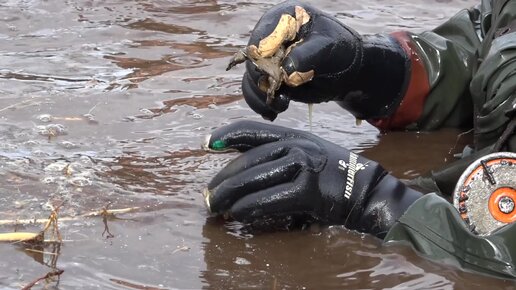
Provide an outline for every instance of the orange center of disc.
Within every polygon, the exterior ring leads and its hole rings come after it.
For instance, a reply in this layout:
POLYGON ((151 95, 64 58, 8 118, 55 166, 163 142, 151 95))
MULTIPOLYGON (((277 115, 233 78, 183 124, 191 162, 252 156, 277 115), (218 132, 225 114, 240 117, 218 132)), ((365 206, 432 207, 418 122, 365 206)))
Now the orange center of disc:
POLYGON ((496 190, 491 196, 489 200, 489 210, 492 216, 497 220, 504 223, 511 223, 516 221, 516 209, 514 204, 516 203, 516 190, 512 188, 508 187, 504 187, 496 190), (512 211, 507 213, 502 211, 500 202, 505 203, 512 203, 512 211))

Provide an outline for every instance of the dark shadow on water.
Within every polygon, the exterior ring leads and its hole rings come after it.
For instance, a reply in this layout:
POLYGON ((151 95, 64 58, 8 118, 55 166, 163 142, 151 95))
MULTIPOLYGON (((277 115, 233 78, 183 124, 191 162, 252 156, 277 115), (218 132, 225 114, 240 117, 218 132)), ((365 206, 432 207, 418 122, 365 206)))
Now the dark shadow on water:
POLYGON ((380 135, 379 139, 377 144, 367 144, 363 147, 357 149, 363 149, 362 154, 368 158, 378 162, 394 175, 399 178, 408 179, 423 175, 431 170, 435 170, 458 159, 453 155, 462 152, 464 146, 469 145, 472 141, 472 134, 463 134, 464 132, 454 129, 445 129, 429 133, 421 132, 391 132, 380 135))

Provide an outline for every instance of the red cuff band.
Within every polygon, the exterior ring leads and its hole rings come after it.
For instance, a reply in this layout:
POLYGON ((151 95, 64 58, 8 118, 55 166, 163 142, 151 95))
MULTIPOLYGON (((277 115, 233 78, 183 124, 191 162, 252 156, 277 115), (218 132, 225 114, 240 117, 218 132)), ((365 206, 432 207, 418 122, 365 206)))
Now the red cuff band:
POLYGON ((430 87, 427 72, 423 62, 417 53, 415 46, 412 42, 407 32, 402 31, 392 33, 391 36, 398 41, 405 51, 410 57, 411 67, 410 80, 405 94, 397 110, 390 117, 378 119, 368 120, 368 122, 382 131, 394 130, 399 129, 403 129, 407 126, 417 121, 421 116, 423 112, 423 107, 430 90, 430 87))

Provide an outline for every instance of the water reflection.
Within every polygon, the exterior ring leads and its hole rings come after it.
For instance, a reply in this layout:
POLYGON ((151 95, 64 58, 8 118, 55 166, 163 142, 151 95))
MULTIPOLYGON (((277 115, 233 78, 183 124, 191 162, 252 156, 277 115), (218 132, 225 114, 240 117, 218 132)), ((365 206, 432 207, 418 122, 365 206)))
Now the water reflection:
POLYGON ((229 7, 233 7, 236 5, 227 4, 223 5, 219 5, 218 1, 212 0, 197 0, 195 1, 173 1, 171 6, 169 1, 152 1, 152 3, 144 2, 140 4, 146 11, 151 12, 192 15, 193 14, 199 14, 209 12, 216 12, 221 10, 225 10, 229 7))
POLYGON ((140 20, 129 24, 125 27, 132 29, 154 31, 175 34, 205 34, 205 32, 199 31, 186 26, 158 22, 152 19, 146 18, 148 19, 140 20))
MULTIPOLYGON (((129 80, 131 83, 122 86, 122 89, 133 89, 138 87, 137 84, 151 77, 161 75, 165 73, 183 69, 195 67, 197 68, 207 66, 202 64, 202 60, 198 60, 191 64, 186 66, 172 62, 170 62, 171 56, 169 55, 165 55, 159 60, 148 60, 136 58, 128 58, 116 56, 105 56, 105 58, 112 61, 121 68, 134 70, 121 79, 125 80, 129 80)), ((121 86, 119 83, 112 83, 106 90, 112 90, 121 86)))
POLYGON ((209 219, 203 228, 205 260, 208 269, 202 273, 202 277, 211 289, 255 288, 274 289, 294 288, 299 289, 333 289, 386 288, 407 285, 420 289, 438 288, 436 289, 451 288, 454 283, 445 277, 431 273, 407 260, 404 255, 411 252, 394 253, 382 247, 377 239, 338 227, 281 233, 274 235, 259 235, 248 238, 228 234, 221 220, 209 219))
POLYGON ((474 273, 463 272, 451 266, 430 261, 420 257, 409 247, 402 245, 383 246, 378 239, 339 227, 321 228, 316 227, 303 231, 278 233, 274 235, 268 234, 259 234, 252 236, 244 236, 235 230, 235 226, 217 218, 208 218, 202 232, 206 240, 203 244, 206 269, 201 274, 202 281, 207 284, 206 289, 234 289, 249 288, 272 289, 456 289, 470 289, 471 284, 480 287, 488 282, 493 288, 513 289, 513 281, 496 279, 474 273))
POLYGON ((431 170, 440 168, 444 165, 458 159, 454 155, 462 152, 463 147, 472 143, 472 134, 465 134, 464 132, 454 129, 445 129, 430 133, 420 132, 392 132, 382 135, 378 140, 378 144, 363 144, 358 148, 363 150, 362 154, 370 159, 378 161, 388 170, 394 175, 399 178, 410 179, 429 172, 431 170), (410 154, 403 154, 406 152, 410 152, 410 154))
POLYGON ((208 153, 203 150, 187 150, 175 152, 171 152, 165 156, 155 157, 141 156, 136 153, 125 152, 124 156, 116 157, 111 161, 103 163, 109 169, 101 173, 102 176, 123 190, 135 193, 144 193, 160 195, 178 195, 187 184, 191 183, 195 183, 195 178, 191 178, 198 170, 202 162, 200 158, 208 153))
MULTIPOLYGON (((142 48, 146 47, 168 46, 171 50, 180 51, 180 53, 163 55, 160 60, 152 60, 108 55, 103 57, 112 61, 118 66, 124 69, 130 69, 133 71, 122 78, 124 80, 129 80, 132 84, 124 86, 124 89, 132 89, 137 87, 137 84, 149 78, 178 70, 205 67, 209 65, 203 62, 208 59, 225 57, 230 55, 235 52, 230 50, 226 47, 217 47, 216 42, 202 41, 195 41, 192 43, 170 43, 158 40, 143 40, 141 41, 136 41, 142 48)), ((107 90, 112 90, 120 86, 114 82, 107 90)))
POLYGON ((31 80, 40 81, 51 82, 60 81, 73 83, 78 82, 88 82, 92 80, 90 79, 79 78, 73 79, 75 78, 69 78, 54 76, 35 75, 18 73, 12 72, 0 72, 0 78, 10 79, 25 80, 31 80))
POLYGON ((161 116, 161 115, 177 111, 177 106, 186 105, 193 107, 196 109, 217 108, 215 106, 228 104, 242 99, 243 97, 240 95, 222 95, 218 96, 201 96, 199 97, 195 96, 187 98, 180 98, 171 100, 167 100, 163 101, 163 107, 159 108, 154 108, 148 109, 151 114, 139 115, 135 118, 146 119, 150 119, 161 116))

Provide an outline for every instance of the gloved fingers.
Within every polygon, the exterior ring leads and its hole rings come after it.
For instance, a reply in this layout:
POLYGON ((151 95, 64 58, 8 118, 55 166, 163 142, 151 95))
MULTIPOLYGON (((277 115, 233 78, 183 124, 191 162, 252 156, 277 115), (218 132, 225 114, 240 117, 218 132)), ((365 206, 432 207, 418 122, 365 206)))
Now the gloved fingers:
POLYGON ((229 211, 229 215, 235 220, 247 223, 266 218, 271 217, 305 214, 309 213, 312 209, 310 205, 311 201, 303 198, 303 194, 306 189, 302 182, 298 179, 307 179, 309 173, 305 171, 299 174, 295 181, 281 184, 244 196, 233 204, 229 211))
POLYGON ((327 88, 323 86, 327 84, 321 84, 318 76, 322 70, 321 65, 318 61, 320 57, 321 53, 313 53, 321 50, 324 45, 328 45, 331 40, 321 35, 317 34, 315 35, 308 35, 307 38, 295 46, 284 60, 282 66, 286 73, 286 77, 297 75, 302 75, 308 72, 313 72, 313 77, 304 79, 302 77, 304 83, 298 86, 292 86, 285 83, 280 89, 278 93, 288 95, 292 101, 307 103, 319 103, 327 101, 329 99, 322 97, 327 88))
POLYGON ((276 143, 271 143, 258 147, 254 148, 237 157, 228 164, 212 179, 208 185, 208 189, 212 190, 219 186, 224 181, 234 176, 239 174, 252 167, 278 159, 288 154, 289 147, 283 146, 276 143))
POLYGON ((323 13, 315 16, 309 27, 302 31, 302 37, 291 49, 289 53, 283 61, 282 66, 288 75, 296 71, 301 72, 306 72, 311 70, 315 70, 315 77, 328 74, 343 73, 342 70, 352 65, 354 61, 361 61, 361 59, 356 59, 357 56, 361 58, 361 54, 357 55, 360 51, 361 43, 359 34, 349 27, 345 25, 333 16, 323 13))
POLYGON ((242 82, 242 92, 246 102, 252 110, 261 115, 266 120, 272 121, 276 118, 278 114, 286 110, 289 104, 289 99, 284 95, 277 94, 272 100, 271 104, 267 104, 267 95, 258 86, 259 79, 264 77, 251 66, 254 66, 251 62, 249 71, 244 74, 242 82))
POLYGON ((308 34, 307 36, 296 44, 282 62, 282 66, 287 74, 289 75, 295 72, 307 72, 311 70, 317 72, 321 69, 317 65, 321 57, 318 52, 330 45, 335 41, 320 34, 308 34))
POLYGON ((340 92, 334 88, 340 86, 338 80, 345 74, 352 76, 357 75, 362 61, 361 38, 355 31, 341 23, 334 17, 324 13, 320 13, 313 16, 313 20, 302 32, 300 39, 296 44, 292 46, 290 51, 283 61, 282 66, 286 73, 286 77, 292 81, 287 82, 291 86, 285 85, 279 91, 288 95, 291 100, 307 103, 319 103, 335 99, 337 92, 340 92), (291 83, 300 84, 296 86, 291 83))
POLYGON ((246 120, 233 123, 229 125, 216 129, 209 138, 206 145, 210 149, 217 150, 236 149, 242 152, 261 145, 278 141, 283 139, 301 136, 305 133, 280 126, 253 121, 248 121, 246 120))
POLYGON ((285 183, 291 182, 298 174, 302 168, 307 158, 301 150, 297 149, 285 156, 276 160, 257 165, 226 179, 216 187, 210 191, 211 195, 207 201, 210 207, 210 211, 214 213, 226 213, 236 201, 254 192, 258 192, 285 183))
MULTIPOLYGON (((280 90, 276 92, 274 98, 270 98, 268 103, 266 93, 261 90, 259 85, 260 79, 265 76, 259 71, 251 61, 246 61, 246 67, 247 75, 245 75, 242 84, 242 89, 246 101, 251 108, 265 119, 273 121, 279 113, 285 111, 288 107, 290 99, 289 88, 283 85, 280 90)), ((260 48, 260 41, 264 39, 272 33, 276 27, 282 15, 286 14, 296 17, 296 6, 303 7, 312 19, 316 19, 322 12, 308 4, 297 1, 286 1, 269 9, 260 19, 253 30, 248 45, 254 45, 260 48)), ((301 27, 296 38, 286 45, 289 46, 295 42, 310 35, 312 26, 311 21, 301 27)), ((314 97, 320 94, 316 88, 308 92, 302 91, 303 95, 302 101, 308 98, 305 102, 307 103, 322 102, 314 97)), ((312 54, 311 52, 303 58, 309 59, 312 54)), ((316 46, 317 38, 311 45, 316 46)), ((311 64, 308 61, 303 63, 311 64)), ((326 45, 326 41, 322 44, 326 45)))

